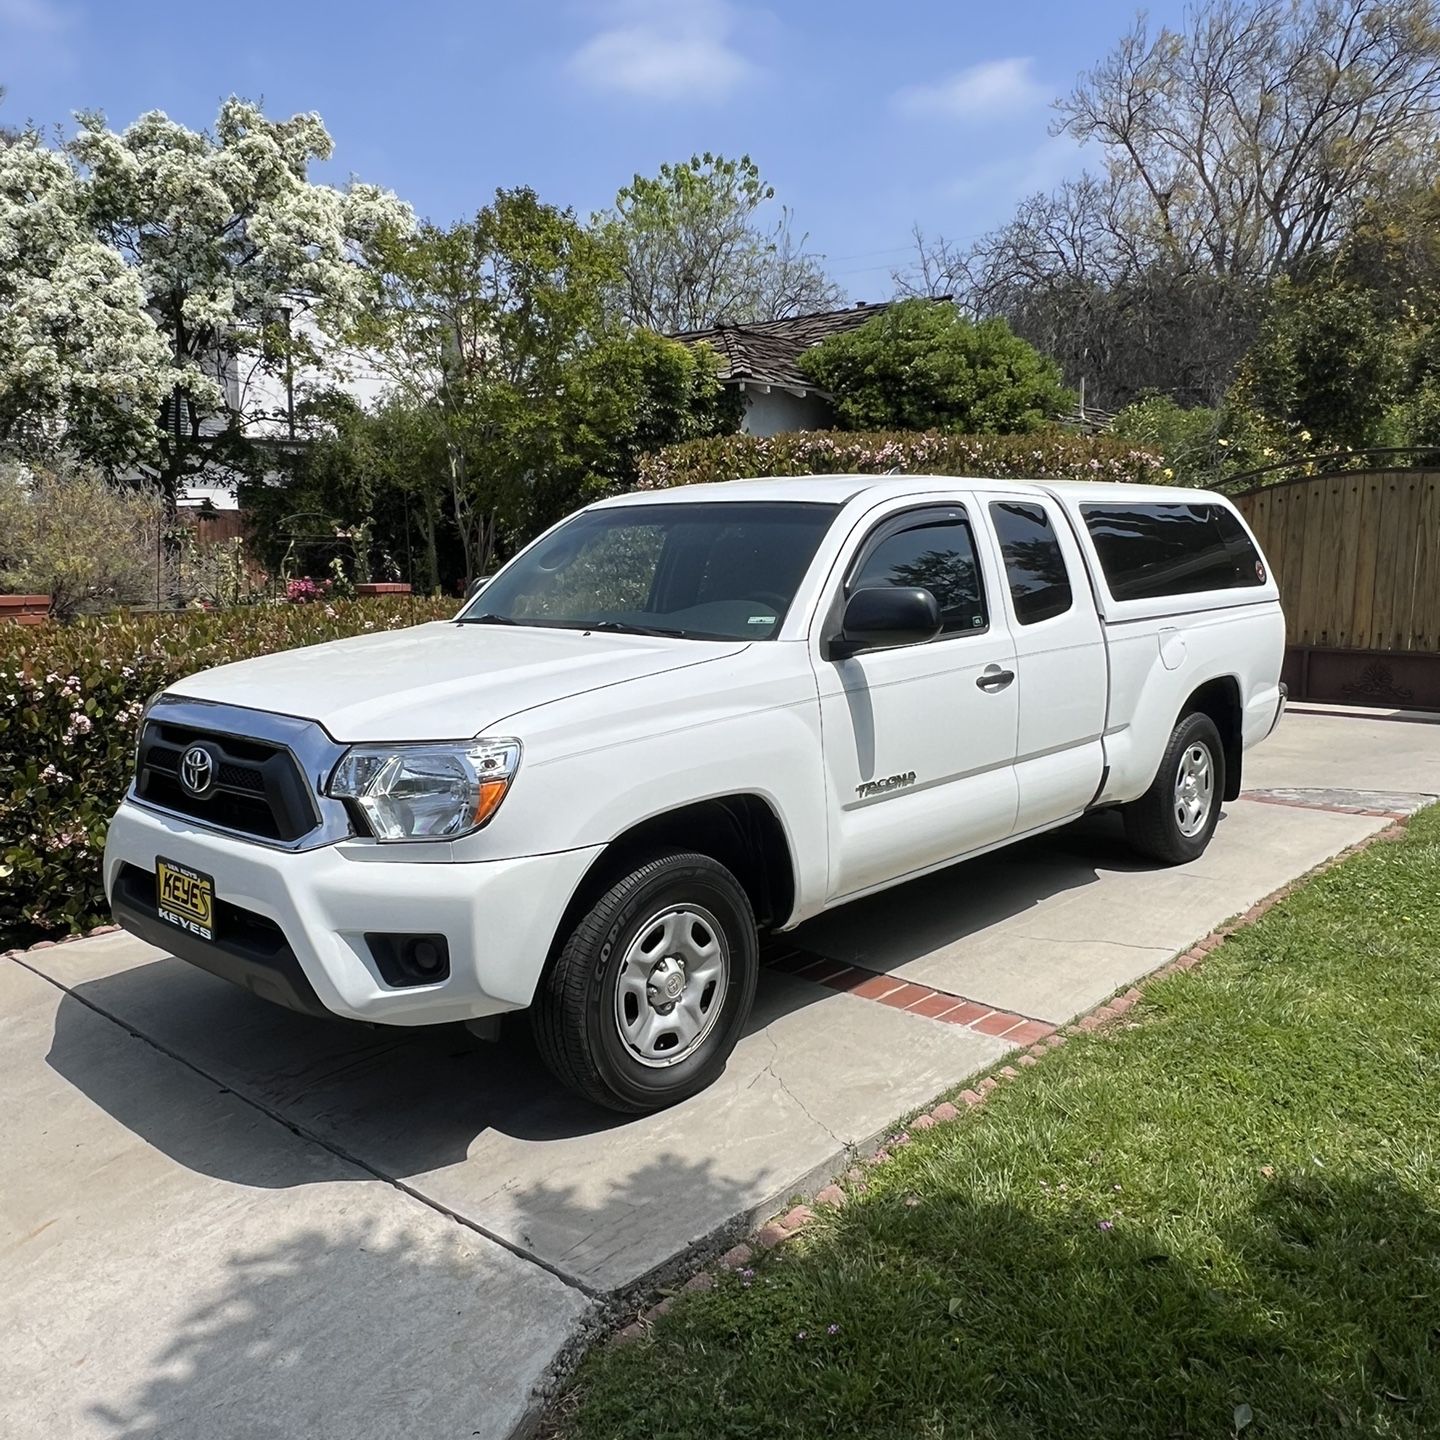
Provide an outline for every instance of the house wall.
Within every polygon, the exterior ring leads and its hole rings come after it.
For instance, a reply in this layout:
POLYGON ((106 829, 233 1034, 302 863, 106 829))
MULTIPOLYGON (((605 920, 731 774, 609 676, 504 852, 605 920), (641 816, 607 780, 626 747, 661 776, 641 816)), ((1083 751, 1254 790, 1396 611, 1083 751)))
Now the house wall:
MULTIPOLYGON (((248 438, 287 441, 291 435, 291 390, 283 373, 262 369, 254 355, 243 354, 217 362, 216 374, 225 387, 227 405, 246 416, 244 429, 248 438)), ((338 346, 326 338, 308 312, 297 310, 290 320, 293 331, 310 342, 321 355, 323 368, 296 364, 293 373, 293 398, 297 405, 316 388, 329 387, 347 393, 364 408, 374 407, 390 387, 370 356, 338 346)), ((235 512, 237 505, 232 482, 218 475, 212 484, 190 484, 178 499, 182 506, 208 507, 221 511, 235 512)), ((215 434, 224 429, 229 417, 222 414, 201 421, 201 434, 215 434)))
MULTIPOLYGON (((297 311, 290 320, 292 331, 315 347, 322 357, 323 369, 297 364, 292 379, 297 404, 309 393, 322 386, 342 390, 367 409, 375 405, 389 387, 371 357, 335 344, 323 334, 308 311, 297 311)), ((261 370, 250 357, 239 357, 231 404, 252 418, 245 428, 253 438, 287 438, 289 433, 289 395, 284 374, 261 370)))
POLYGON ((787 391, 775 388, 765 391, 748 386, 745 391, 746 406, 741 425, 742 432, 760 436, 770 436, 778 433, 829 428, 834 423, 829 403, 813 395, 797 396, 787 391))

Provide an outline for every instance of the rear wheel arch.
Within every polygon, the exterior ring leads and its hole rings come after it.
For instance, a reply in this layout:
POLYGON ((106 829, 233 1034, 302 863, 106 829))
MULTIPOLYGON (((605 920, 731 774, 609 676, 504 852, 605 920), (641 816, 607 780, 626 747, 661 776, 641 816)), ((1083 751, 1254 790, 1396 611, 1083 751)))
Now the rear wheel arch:
POLYGON ((1240 685, 1236 677, 1227 675, 1211 679, 1195 689, 1180 708, 1176 718, 1177 723, 1188 715, 1198 713, 1207 715, 1215 725, 1220 737, 1224 752, 1225 783, 1222 798, 1226 801, 1236 800, 1241 792, 1243 757, 1243 710, 1240 685))

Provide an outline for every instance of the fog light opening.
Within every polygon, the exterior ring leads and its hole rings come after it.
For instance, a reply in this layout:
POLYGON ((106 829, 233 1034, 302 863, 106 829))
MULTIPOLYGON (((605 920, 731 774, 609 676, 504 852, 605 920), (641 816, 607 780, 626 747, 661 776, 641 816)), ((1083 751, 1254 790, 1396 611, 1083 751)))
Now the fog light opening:
POLYGON ((388 986, 400 988, 434 984, 448 978, 450 971, 448 943, 444 935, 367 933, 365 939, 381 977, 388 986))

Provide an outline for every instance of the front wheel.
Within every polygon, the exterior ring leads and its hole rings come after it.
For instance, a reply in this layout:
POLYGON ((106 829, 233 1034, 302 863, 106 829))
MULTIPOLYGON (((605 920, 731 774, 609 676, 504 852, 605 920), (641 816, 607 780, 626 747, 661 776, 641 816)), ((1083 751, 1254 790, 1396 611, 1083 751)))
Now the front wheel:
POLYGON ((1220 735, 1212 719, 1201 712, 1183 716, 1172 733, 1154 781, 1144 795, 1123 809, 1126 834, 1131 846, 1144 855, 1169 866, 1197 859, 1207 847, 1219 818, 1221 797, 1225 787, 1225 757, 1220 735))
POLYGON ((758 971, 758 938, 747 893, 728 869, 703 854, 680 852, 660 855, 617 881, 600 896, 567 937, 532 1006, 533 1029, 543 1058, 560 1080, 581 1095, 610 1109, 642 1114, 672 1105, 708 1086, 721 1073, 750 1013, 758 971))

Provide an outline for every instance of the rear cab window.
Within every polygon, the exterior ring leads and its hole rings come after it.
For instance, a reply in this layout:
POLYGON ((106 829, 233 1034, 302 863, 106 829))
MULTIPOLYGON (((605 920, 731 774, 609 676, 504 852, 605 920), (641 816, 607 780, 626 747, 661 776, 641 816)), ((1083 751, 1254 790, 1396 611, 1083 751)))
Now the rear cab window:
POLYGON ((1016 620, 1022 627, 1057 617, 1072 609, 1073 595, 1068 568, 1050 516, 1042 505, 1030 501, 1018 502, 991 502, 990 513, 1000 547, 1016 620))
POLYGON ((1262 586, 1268 578, 1262 558, 1240 522, 1226 506, 1202 502, 1126 502, 1080 505, 1080 511, 1096 551, 1111 595, 1117 600, 1139 600, 1262 586))

